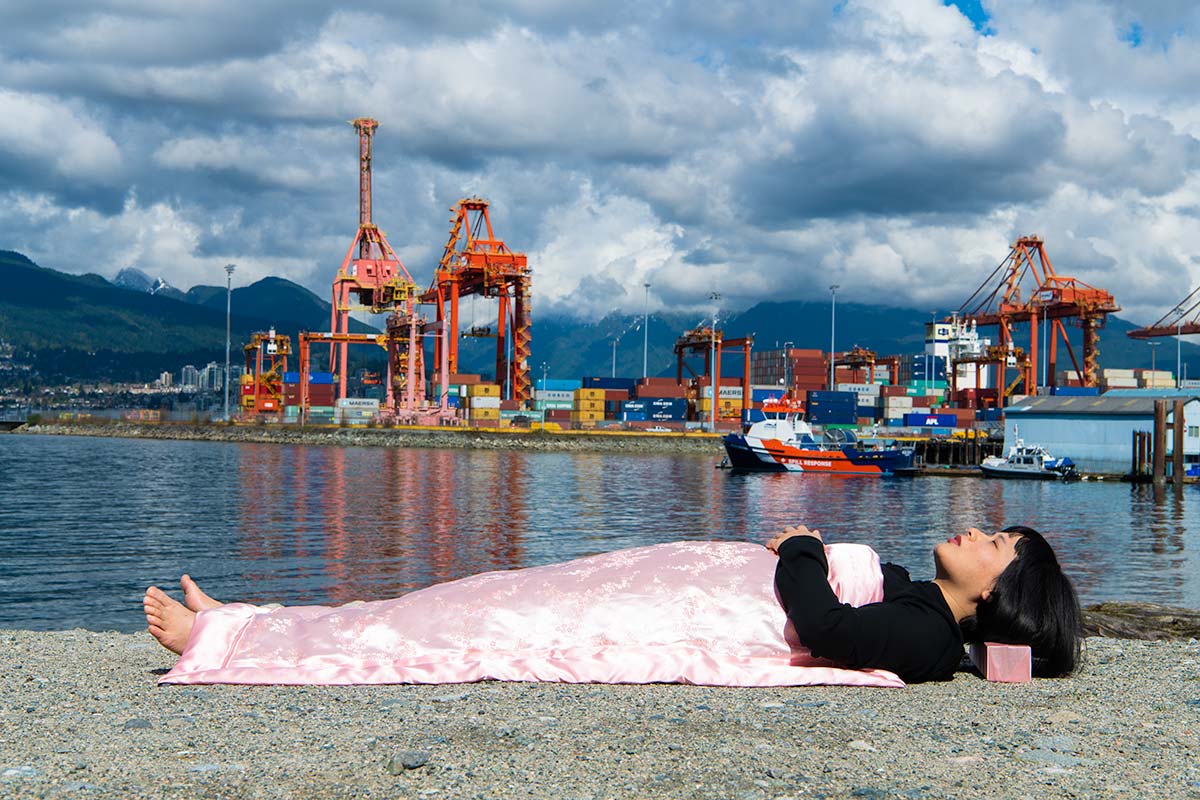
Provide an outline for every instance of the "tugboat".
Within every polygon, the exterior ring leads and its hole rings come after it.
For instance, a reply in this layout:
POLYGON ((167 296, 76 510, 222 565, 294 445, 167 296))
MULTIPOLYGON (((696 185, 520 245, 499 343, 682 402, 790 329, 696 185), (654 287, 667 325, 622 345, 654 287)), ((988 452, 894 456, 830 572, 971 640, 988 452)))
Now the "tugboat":
POLYGON ((1027 445, 1021 438, 1017 438, 1005 457, 989 456, 981 463, 981 469, 985 477, 1043 480, 1070 479, 1079 477, 1070 458, 1054 458, 1042 445, 1027 445))
POLYGON ((803 472, 878 476, 910 473, 914 470, 915 448, 885 445, 869 449, 851 431, 831 430, 817 435, 805 420, 799 408, 786 402, 763 407, 767 418, 755 423, 743 434, 728 434, 723 439, 729 468, 736 471, 803 472))

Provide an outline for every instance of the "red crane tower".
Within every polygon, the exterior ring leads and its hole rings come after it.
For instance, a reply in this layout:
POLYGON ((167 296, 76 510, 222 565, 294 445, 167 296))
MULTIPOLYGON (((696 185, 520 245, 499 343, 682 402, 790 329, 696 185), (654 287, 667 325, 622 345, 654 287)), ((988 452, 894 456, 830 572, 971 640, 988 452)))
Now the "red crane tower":
POLYGON ((479 198, 467 198, 459 201, 452 209, 450 234, 430 288, 421 296, 421 303, 436 305, 436 320, 441 325, 448 317, 449 334, 438 341, 437 360, 442 361, 442 348, 446 347, 450 373, 458 373, 459 299, 470 294, 496 298, 498 302, 497 330, 493 333, 487 329, 471 331, 473 335, 495 335, 497 339, 495 380, 502 385, 507 375, 510 382, 510 397, 525 406, 533 397, 528 360, 531 346, 530 302, 531 278, 525 254, 514 252, 495 236, 490 217, 488 202, 479 198))
POLYGON ((1112 294, 1071 277, 1057 275, 1046 253, 1043 240, 1035 236, 1020 237, 1011 247, 1009 254, 959 309, 958 317, 976 321, 976 326, 995 325, 999 328, 999 349, 1016 355, 1012 327, 1019 322, 1030 323, 1030 345, 1027 351, 1028 357, 997 361, 997 387, 1005 387, 1005 365, 1016 360, 1019 376, 1009 386, 1023 385, 1024 394, 1035 394, 1039 339, 1038 320, 1047 319, 1052 327, 1048 345, 1048 381, 1055 385, 1058 340, 1062 341, 1084 386, 1095 386, 1096 382, 1099 329, 1104 325, 1107 315, 1121 310, 1112 294), (1066 334, 1063 319, 1070 319, 1083 330, 1083 366, 1081 370, 1066 334), (1032 284, 1027 296, 1023 294, 1022 283, 1028 278, 1032 284))
POLYGON ((330 356, 330 369, 339 375, 339 397, 346 397, 348 344, 357 341, 349 332, 349 314, 356 310, 387 314, 388 375, 386 404, 389 409, 402 408, 411 414, 424 397, 422 334, 425 322, 416 312, 417 286, 389 244, 385 235, 372 221, 372 140, 379 122, 370 118, 359 118, 350 122, 358 130, 360 149, 359 225, 354 239, 333 281, 330 356))
POLYGON ((685 332, 678 338, 674 346, 677 363, 677 385, 683 385, 683 373, 685 366, 693 377, 699 377, 685 362, 685 356, 702 350, 704 358, 704 375, 708 377, 712 388, 712 408, 716 410, 720 398, 721 364, 723 351, 741 349, 744 357, 744 369, 742 381, 743 399, 743 408, 751 408, 750 370, 751 354, 754 340, 752 336, 724 340, 722 330, 707 326, 703 326, 685 332))

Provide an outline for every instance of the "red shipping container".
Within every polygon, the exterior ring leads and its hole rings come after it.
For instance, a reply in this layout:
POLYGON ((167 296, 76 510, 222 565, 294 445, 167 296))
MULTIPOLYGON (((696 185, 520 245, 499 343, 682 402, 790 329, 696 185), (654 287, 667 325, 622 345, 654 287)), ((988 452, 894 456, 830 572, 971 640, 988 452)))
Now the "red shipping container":
POLYGON ((621 389, 614 390, 605 390, 604 398, 606 402, 621 402, 630 399, 629 392, 621 389))
POLYGON ((515 411, 520 410, 520 402, 516 400, 500 400, 500 410, 515 411))
POLYGON ((453 373, 449 375, 449 383, 460 385, 474 385, 482 382, 480 374, 457 374, 453 373))

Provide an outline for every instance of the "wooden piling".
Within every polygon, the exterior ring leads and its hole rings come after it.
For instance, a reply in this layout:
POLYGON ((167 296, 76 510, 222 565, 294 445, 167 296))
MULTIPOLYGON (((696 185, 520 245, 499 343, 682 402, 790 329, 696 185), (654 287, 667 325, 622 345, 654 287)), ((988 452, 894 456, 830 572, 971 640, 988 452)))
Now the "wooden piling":
POLYGON ((1155 484, 1165 484, 1166 420, 1167 414, 1167 399, 1155 399, 1154 403, 1153 454, 1153 462, 1152 479, 1155 484))

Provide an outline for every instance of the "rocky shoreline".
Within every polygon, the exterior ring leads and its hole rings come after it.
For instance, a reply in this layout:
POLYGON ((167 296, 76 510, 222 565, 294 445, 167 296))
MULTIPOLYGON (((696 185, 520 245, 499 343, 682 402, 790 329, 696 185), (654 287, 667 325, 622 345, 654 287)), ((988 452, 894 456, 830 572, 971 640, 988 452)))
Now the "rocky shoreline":
POLYGON ((717 798, 748 800, 821 797, 881 798, 1200 797, 1200 643, 1088 639, 1085 668, 1071 678, 1001 686, 962 671, 954 680, 893 690, 838 687, 750 689, 657 685, 585 685, 490 683, 432 686, 318 687, 157 687, 155 681, 174 661, 145 634, 0 631, 0 797, 126 797, 717 798))
POLYGON ((16 435, 63 435, 329 446, 361 446, 452 449, 479 449, 640 454, 662 454, 685 453, 719 456, 724 452, 719 436, 707 433, 667 434, 629 432, 617 433, 517 431, 446 428, 332 427, 270 424, 254 425, 150 423, 114 421, 79 423, 57 422, 23 426, 12 432, 16 435))

